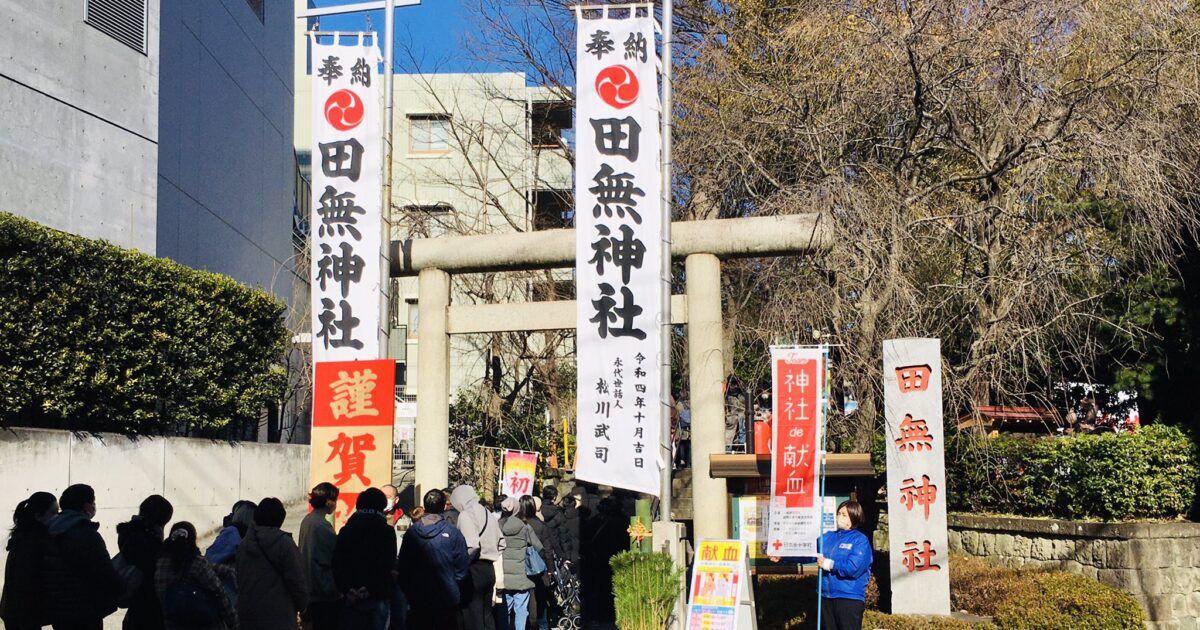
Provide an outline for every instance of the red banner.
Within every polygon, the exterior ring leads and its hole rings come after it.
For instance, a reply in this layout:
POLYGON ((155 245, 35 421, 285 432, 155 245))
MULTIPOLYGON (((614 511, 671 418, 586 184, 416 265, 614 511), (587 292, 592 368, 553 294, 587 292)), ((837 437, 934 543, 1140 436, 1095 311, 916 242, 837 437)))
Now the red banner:
POLYGON ((816 459, 819 455, 817 441, 823 371, 820 360, 802 359, 795 361, 781 359, 776 361, 774 392, 777 398, 775 405, 777 411, 775 419, 776 449, 773 494, 777 497, 784 497, 788 508, 813 507, 817 493, 817 470, 816 459))

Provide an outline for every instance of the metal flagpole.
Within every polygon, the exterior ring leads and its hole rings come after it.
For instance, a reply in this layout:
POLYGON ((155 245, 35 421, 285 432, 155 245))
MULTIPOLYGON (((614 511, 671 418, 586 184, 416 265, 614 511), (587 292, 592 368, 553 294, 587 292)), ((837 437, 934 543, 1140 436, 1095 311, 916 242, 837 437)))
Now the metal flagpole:
POLYGON ((661 450, 666 463, 660 471, 660 521, 669 523, 672 519, 672 472, 673 466, 671 430, 671 353, 673 328, 671 324, 671 232, 672 170, 671 166, 672 70, 673 0, 662 0, 662 100, 661 104, 662 168, 662 217, 663 245, 661 289, 662 309, 662 326, 661 353, 662 357, 661 394, 663 401, 663 412, 661 420, 661 439, 664 446, 661 450))

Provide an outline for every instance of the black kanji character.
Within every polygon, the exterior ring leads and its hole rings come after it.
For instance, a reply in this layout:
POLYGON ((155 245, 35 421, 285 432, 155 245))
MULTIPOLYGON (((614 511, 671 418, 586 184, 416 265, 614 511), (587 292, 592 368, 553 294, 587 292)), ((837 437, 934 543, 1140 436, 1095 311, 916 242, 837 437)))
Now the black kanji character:
POLYGON ((348 297, 349 284, 360 282, 365 263, 361 257, 353 253, 351 244, 343 241, 340 245, 341 254, 334 253, 331 247, 324 243, 320 244, 322 257, 318 262, 318 268, 317 277, 322 290, 326 289, 326 280, 328 279, 340 284, 342 298, 348 297))
POLYGON ((634 457, 634 466, 640 469, 644 468, 644 458, 640 457, 634 457))
POLYGON ((635 223, 641 224, 642 220, 640 214, 635 210, 637 203, 635 196, 645 197, 644 191, 634 185, 632 174, 628 173, 617 174, 609 164, 602 164, 599 170, 592 180, 597 184, 587 190, 596 196, 596 202, 593 208, 594 217, 599 218, 602 212, 606 217, 612 217, 615 210, 616 216, 624 218, 627 212, 635 223))
POLYGON ((632 268, 642 269, 646 247, 640 239, 634 238, 634 230, 627 225, 620 225, 621 238, 611 237, 606 226, 597 225, 602 237, 591 245, 597 253, 593 260, 600 258, 597 268, 597 274, 603 275, 603 264, 602 251, 609 261, 621 270, 622 282, 628 285, 632 268))
POLYGON ((594 438, 603 438, 611 442, 611 438, 608 434, 608 429, 611 428, 609 424, 600 424, 594 426, 594 438))
POLYGON ((326 81, 327 85, 331 85, 333 81, 343 75, 343 68, 338 57, 330 56, 322 61, 322 66, 317 72, 318 76, 326 81))
POLYGON ((321 205, 317 210, 322 223, 317 232, 321 236, 332 236, 335 232, 339 236, 343 236, 348 232, 357 240, 361 240, 361 234, 356 226, 357 222, 356 214, 367 214, 364 209, 354 204, 355 194, 351 192, 339 193, 331 186, 327 186, 319 201, 321 205))
POLYGON ((602 463, 607 463, 609 448, 607 447, 595 447, 594 455, 596 459, 602 460, 602 463))
POLYGON ((634 373, 635 378, 644 378, 647 374, 640 366, 635 368, 634 373))
POLYGON ((609 251, 611 244, 611 239, 607 238, 611 235, 611 231, 606 225, 600 224, 596 224, 597 230, 601 237, 591 244, 592 249, 595 253, 588 263, 596 265, 597 275, 604 275, 604 262, 611 262, 613 256, 609 251))
POLYGON ((585 47, 585 51, 589 54, 594 54, 598 60, 608 53, 614 51, 614 41, 608 37, 610 35, 609 31, 597 30, 591 36, 590 42, 585 47))
POLYGON ((616 118, 600 119, 588 119, 594 130, 595 147, 601 155, 622 156, 631 161, 636 161, 639 153, 641 125, 631 116, 621 119, 616 118))
POLYGON ((610 414, 610 402, 597 402, 595 414, 603 414, 607 418, 610 414))
POLYGON ((609 392, 609 387, 605 379, 601 378, 597 382, 596 389, 597 393, 606 394, 609 392))
POLYGON ((626 60, 633 59, 640 59, 641 62, 646 62, 648 57, 647 46, 647 42, 643 34, 639 32, 635 32, 630 34, 628 38, 624 43, 624 57, 626 60))
POLYGON ((346 177, 355 182, 359 179, 364 148, 356 139, 326 143, 318 143, 321 156, 321 165, 324 175, 331 177, 346 177))
POLYGON ((371 66, 361 56, 351 68, 351 84, 360 84, 364 87, 370 88, 371 82, 371 66))
POLYGON ((316 335, 322 339, 325 348, 332 348, 350 347, 356 349, 363 349, 363 342, 352 338, 353 329, 359 326, 360 320, 352 315, 351 305, 345 300, 340 300, 337 306, 342 314, 339 320, 334 312, 335 304, 331 299, 321 298, 322 311, 318 317, 321 328, 316 335))
POLYGON ((612 337, 631 337, 641 340, 646 339, 646 333, 640 329, 634 327, 632 320, 643 312, 643 308, 633 303, 633 293, 625 286, 621 286, 622 306, 618 307, 612 296, 616 293, 614 289, 609 283, 601 283, 599 287, 601 291, 602 297, 596 300, 592 300, 592 304, 596 311, 596 315, 588 321, 598 324, 598 331, 601 338, 607 338, 611 332, 612 337), (618 318, 622 321, 619 328, 611 328, 609 324, 617 322, 618 318))
POLYGON ((640 442, 635 442, 634 447, 635 453, 642 453, 644 449, 644 444, 639 441, 640 442))

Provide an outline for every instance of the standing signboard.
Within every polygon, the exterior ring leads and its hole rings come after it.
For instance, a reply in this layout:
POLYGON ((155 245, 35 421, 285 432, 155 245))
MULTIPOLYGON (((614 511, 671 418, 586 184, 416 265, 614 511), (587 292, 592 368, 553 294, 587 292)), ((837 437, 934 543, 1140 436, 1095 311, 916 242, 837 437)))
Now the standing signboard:
POLYGON ((657 59, 654 42, 655 21, 649 9, 627 9, 624 17, 611 17, 606 9, 577 9, 577 100, 575 192, 577 313, 578 479, 658 495, 660 488, 660 442, 662 406, 660 345, 663 302, 660 277, 664 250, 660 199, 661 177, 657 59))
POLYGON ((353 510, 358 494, 366 488, 391 484, 395 365, 392 359, 370 361, 321 362, 316 365, 314 382, 313 423, 311 438, 311 478, 318 481, 329 481, 340 488, 339 506, 335 519, 341 525, 353 510))
POLYGON ((519 497, 532 494, 539 453, 511 450, 503 450, 503 458, 501 486, 501 494, 512 497, 519 497))
POLYGON ((944 444, 940 344, 939 339, 900 339, 883 342, 884 397, 885 407, 890 569, 893 611, 898 614, 950 615, 947 527, 945 494, 944 444))
POLYGON ((821 532, 820 472, 821 440, 827 399, 825 394, 827 350, 822 348, 771 347, 774 429, 772 433, 771 486, 768 527, 769 556, 816 556, 816 541, 821 532))
POLYGON ((739 540, 702 540, 697 550, 694 562, 686 612, 686 630, 737 630, 755 627, 753 604, 750 592, 746 543, 739 540), (740 611, 745 606, 748 611, 740 611))

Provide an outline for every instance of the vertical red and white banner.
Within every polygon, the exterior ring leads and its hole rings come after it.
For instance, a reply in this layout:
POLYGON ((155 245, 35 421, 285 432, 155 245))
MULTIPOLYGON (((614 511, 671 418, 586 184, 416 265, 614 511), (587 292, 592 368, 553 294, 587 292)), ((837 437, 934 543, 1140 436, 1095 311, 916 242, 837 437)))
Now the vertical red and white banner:
POLYGON ((313 421, 311 440, 311 477, 315 483, 327 480, 340 488, 339 505, 335 516, 340 526, 353 510, 358 494, 367 488, 384 486, 392 482, 395 362, 390 359, 369 361, 322 362, 316 364, 314 378, 313 421))
POLYGON ((529 452, 510 450, 504 450, 501 485, 501 493, 507 496, 518 497, 532 494, 539 454, 535 452, 529 452))
POLYGON ((883 342, 884 393, 886 433, 888 518, 892 611, 898 614, 950 615, 948 557, 940 339, 900 339, 883 342))
POLYGON ((768 554, 774 556, 813 556, 817 554, 816 542, 822 532, 820 490, 821 433, 824 427, 827 403, 825 382, 827 353, 824 348, 771 347, 773 418, 771 476, 771 496, 769 507, 767 542, 768 554))
POLYGON ((661 170, 655 24, 650 3, 645 8, 625 10, 626 16, 613 17, 603 8, 578 10, 575 201, 578 358, 578 461, 577 478, 655 495, 660 491, 660 446, 662 404, 660 347, 663 305, 660 277, 664 250, 661 211, 661 170))
POLYGON ((375 45, 320 44, 313 37, 311 62, 312 68, 313 119, 311 248, 312 348, 314 362, 379 358, 382 215, 382 111, 377 66, 380 56, 375 45))

